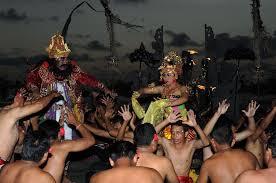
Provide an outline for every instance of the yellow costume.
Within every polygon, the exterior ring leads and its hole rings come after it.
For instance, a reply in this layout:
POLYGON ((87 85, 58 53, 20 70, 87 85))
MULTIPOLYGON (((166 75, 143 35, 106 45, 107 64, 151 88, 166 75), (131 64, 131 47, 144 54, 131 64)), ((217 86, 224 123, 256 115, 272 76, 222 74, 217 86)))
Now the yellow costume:
MULTIPOLYGON (((187 112, 184 104, 183 104, 176 106, 170 107, 166 107, 171 100, 178 100, 176 99, 182 96, 178 95, 173 95, 175 91, 181 87, 181 85, 176 85, 177 87, 172 90, 166 91, 164 88, 164 90, 161 94, 163 98, 163 99, 158 100, 151 102, 151 103, 146 112, 145 111, 139 103, 137 99, 140 95, 139 92, 134 92, 131 99, 132 101, 132 106, 134 111, 139 119, 140 119, 144 118, 142 123, 150 123, 154 125, 155 126, 160 122, 164 120, 171 112, 176 111, 180 113, 184 120, 187 116, 187 112)), ((165 57, 163 62, 159 68, 160 72, 160 78, 162 81, 164 74, 174 74, 176 80, 180 71, 180 66, 182 66, 182 61, 180 56, 176 55, 176 53, 174 52, 169 52, 167 56, 165 57)), ((164 131, 164 136, 169 139, 171 138, 170 130, 171 129, 167 128, 164 131)))

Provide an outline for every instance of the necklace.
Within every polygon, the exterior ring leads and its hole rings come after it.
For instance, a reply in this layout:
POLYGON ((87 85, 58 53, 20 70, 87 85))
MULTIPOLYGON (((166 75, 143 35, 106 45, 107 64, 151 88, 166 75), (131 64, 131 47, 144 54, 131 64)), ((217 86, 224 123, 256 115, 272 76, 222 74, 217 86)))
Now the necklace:
POLYGON ((163 97, 169 98, 172 93, 177 89, 179 88, 179 84, 174 84, 176 85, 171 87, 169 86, 163 85, 164 88, 162 93, 163 97))

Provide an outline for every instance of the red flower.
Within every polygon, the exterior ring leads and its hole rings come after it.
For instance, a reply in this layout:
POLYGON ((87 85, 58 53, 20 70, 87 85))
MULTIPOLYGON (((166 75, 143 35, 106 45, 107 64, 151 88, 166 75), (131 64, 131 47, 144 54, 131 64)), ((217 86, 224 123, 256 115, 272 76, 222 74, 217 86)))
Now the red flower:
POLYGON ((49 63, 45 61, 45 63, 44 61, 42 66, 45 68, 48 68, 49 67, 49 63))

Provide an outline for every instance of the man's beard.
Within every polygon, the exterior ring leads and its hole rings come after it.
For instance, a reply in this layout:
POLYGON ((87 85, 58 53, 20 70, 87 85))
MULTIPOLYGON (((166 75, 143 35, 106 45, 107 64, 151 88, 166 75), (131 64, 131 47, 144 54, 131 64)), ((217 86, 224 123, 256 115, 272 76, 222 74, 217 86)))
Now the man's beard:
POLYGON ((54 63, 50 65, 50 67, 49 71, 53 73, 56 78, 56 79, 61 80, 66 79, 70 77, 73 71, 73 66, 70 64, 62 65, 66 68, 65 69, 61 69, 56 65, 58 64, 54 63))

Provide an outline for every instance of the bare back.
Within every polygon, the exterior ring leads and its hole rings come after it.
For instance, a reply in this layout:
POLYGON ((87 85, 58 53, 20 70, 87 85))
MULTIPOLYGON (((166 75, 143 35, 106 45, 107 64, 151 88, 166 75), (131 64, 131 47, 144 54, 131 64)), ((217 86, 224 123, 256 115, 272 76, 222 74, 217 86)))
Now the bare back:
POLYGON ((275 181, 276 168, 274 166, 273 168, 269 168, 260 170, 251 170, 247 171, 242 174, 236 179, 235 183, 248 183, 246 182, 254 183, 258 183, 262 182, 269 183, 274 183, 275 181))
POLYGON ((41 183, 53 183, 55 182, 52 176, 46 172, 43 171, 37 167, 26 163, 24 163, 21 161, 17 161, 17 162, 7 165, 3 168, 0 174, 0 183, 27 183, 25 182, 32 183, 37 183, 39 179, 39 181, 41 183))
POLYGON ((64 170, 65 163, 68 153, 68 152, 63 150, 60 146, 62 145, 62 142, 55 142, 51 147, 51 154, 52 156, 48 158, 48 160, 47 164, 44 168, 44 172, 45 171, 49 173, 55 178, 56 182, 60 182, 62 178, 64 170))
POLYGON ((154 169, 161 175, 163 180, 168 180, 168 182, 175 182, 177 179, 177 177, 172 164, 170 160, 167 158, 162 156, 158 156, 154 154, 142 152, 138 154, 138 158, 139 158, 136 165, 142 167, 146 167, 154 169))
POLYGON ((10 158, 15 146, 18 139, 18 130, 16 125, 13 117, 12 119, 8 113, 9 109, 2 109, 0 112, 0 145, 1 143, 0 150, 0 158, 6 161, 8 161, 10 158))
POLYGON ((118 168, 120 167, 116 168, 113 168, 109 170, 103 171, 95 175, 90 179, 90 183, 105 183, 109 182, 124 183, 161 183, 163 182, 162 178, 159 173, 155 170, 150 168, 142 167, 126 167, 118 168))
POLYGON ((204 179, 203 178, 206 174, 206 178, 208 178, 213 183, 233 183, 238 176, 242 173, 247 170, 255 170, 259 167, 258 162, 255 156, 249 152, 241 150, 235 149, 232 149, 217 153, 207 160, 204 163, 201 169, 199 180, 199 182, 206 182, 202 180, 204 179))

